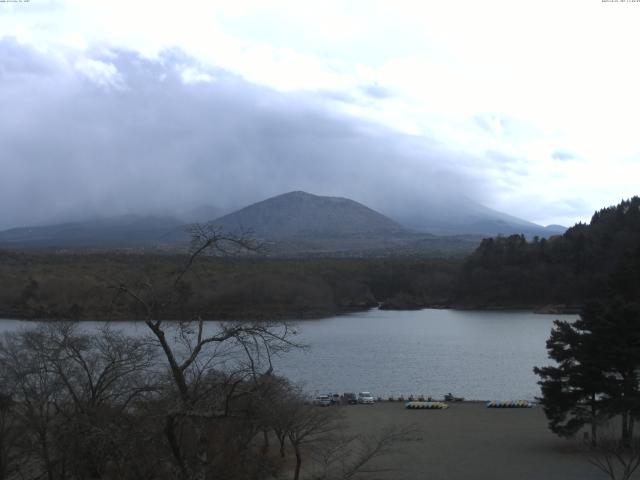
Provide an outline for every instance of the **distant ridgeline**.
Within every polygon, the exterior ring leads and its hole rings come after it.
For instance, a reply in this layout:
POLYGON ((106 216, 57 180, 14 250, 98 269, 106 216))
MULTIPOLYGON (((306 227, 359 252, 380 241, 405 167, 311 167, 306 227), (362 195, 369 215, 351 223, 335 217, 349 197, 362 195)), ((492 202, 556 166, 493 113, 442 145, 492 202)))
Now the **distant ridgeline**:
POLYGON ((471 256, 464 263, 457 286, 453 303, 461 306, 490 307, 538 307, 548 305, 570 310, 590 299, 613 292, 636 302, 640 297, 640 198, 636 196, 617 205, 596 212, 588 225, 580 223, 569 229, 561 236, 528 241, 521 235, 485 239, 471 256))

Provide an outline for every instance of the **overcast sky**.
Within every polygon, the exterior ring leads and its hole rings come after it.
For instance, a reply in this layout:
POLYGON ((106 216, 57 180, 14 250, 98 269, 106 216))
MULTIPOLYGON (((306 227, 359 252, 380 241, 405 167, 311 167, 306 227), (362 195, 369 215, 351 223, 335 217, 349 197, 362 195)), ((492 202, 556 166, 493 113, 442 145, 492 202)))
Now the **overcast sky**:
POLYGON ((640 3, 587 0, 383 2, 367 1, 197 1, 13 1, 0 2, 0 203, 0 228, 78 217, 89 214, 170 213, 206 204, 228 209, 291 190, 351 197, 389 214, 421 206, 442 195, 465 195, 492 208, 542 224, 571 224, 589 219, 593 211, 638 193, 640 174, 640 64, 636 61, 640 35, 640 3))

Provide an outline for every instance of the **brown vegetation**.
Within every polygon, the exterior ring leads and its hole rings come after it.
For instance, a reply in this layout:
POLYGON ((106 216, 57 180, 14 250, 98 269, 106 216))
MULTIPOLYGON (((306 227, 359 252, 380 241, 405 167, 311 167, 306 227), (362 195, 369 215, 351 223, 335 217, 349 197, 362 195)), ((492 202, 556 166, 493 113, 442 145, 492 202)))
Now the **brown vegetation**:
MULTIPOLYGON (((398 299, 409 297, 413 305, 422 306, 445 303, 450 294, 460 264, 455 260, 383 259, 298 259, 224 258, 207 256, 199 259, 180 284, 178 293, 182 296, 181 302, 165 303, 157 313, 160 318, 177 319, 196 313, 207 319, 251 318, 255 319, 310 318, 369 308, 381 302, 398 303, 398 299)), ((112 302, 114 291, 108 287, 125 281, 129 284, 153 284, 160 299, 173 290, 171 278, 184 267, 185 256, 106 254, 28 254, 0 251, 0 316, 7 318, 48 319, 141 319, 146 314, 139 303, 131 300, 114 307, 112 302)))

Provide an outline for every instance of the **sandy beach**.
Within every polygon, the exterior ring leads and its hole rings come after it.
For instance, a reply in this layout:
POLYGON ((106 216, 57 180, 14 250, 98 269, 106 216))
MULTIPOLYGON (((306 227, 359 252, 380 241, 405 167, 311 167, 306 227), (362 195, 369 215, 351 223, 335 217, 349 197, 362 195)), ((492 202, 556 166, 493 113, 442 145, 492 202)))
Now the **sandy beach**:
POLYGON ((372 473, 365 478, 380 480, 384 479, 477 480, 535 480, 579 480, 602 479, 607 478, 588 462, 578 449, 575 442, 558 438, 548 430, 544 412, 538 407, 527 409, 487 409, 484 403, 452 403, 447 410, 406 410, 402 402, 383 402, 373 405, 340 406, 353 433, 374 434, 381 429, 394 425, 412 424, 419 429, 419 433, 411 436, 413 440, 401 443, 399 451, 374 463, 376 467, 393 468, 393 471, 372 473))

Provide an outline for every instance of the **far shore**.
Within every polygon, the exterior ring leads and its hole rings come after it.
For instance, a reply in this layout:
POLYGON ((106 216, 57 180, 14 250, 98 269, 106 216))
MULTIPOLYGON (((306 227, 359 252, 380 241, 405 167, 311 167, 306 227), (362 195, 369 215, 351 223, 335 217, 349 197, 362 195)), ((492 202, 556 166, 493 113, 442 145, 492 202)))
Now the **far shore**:
MULTIPOLYGON (((281 321, 318 320, 357 313, 361 313, 376 309, 390 311, 410 311, 434 309, 439 310, 451 310, 497 312, 506 312, 510 311, 528 313, 566 315, 577 315, 581 311, 579 306, 552 305, 534 306, 480 306, 458 305, 454 304, 448 305, 436 304, 438 305, 427 305, 414 308, 390 308, 382 306, 362 308, 351 308, 328 312, 309 311, 283 312, 276 314, 266 314, 258 312, 241 314, 241 312, 222 314, 214 316, 204 316, 205 321, 281 321)), ((59 321, 95 321, 100 322, 109 321, 113 322, 128 321, 144 321, 144 318, 122 317, 95 316, 90 318, 81 317, 77 318, 52 316, 40 316, 26 315, 21 312, 0 311, 0 320, 15 320, 40 322, 59 321)), ((167 321, 176 321, 182 318, 164 318, 160 315, 160 320, 167 321)))

